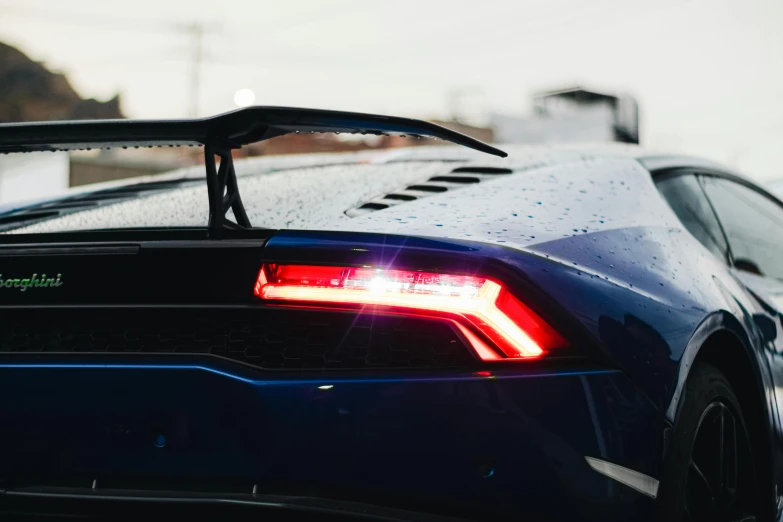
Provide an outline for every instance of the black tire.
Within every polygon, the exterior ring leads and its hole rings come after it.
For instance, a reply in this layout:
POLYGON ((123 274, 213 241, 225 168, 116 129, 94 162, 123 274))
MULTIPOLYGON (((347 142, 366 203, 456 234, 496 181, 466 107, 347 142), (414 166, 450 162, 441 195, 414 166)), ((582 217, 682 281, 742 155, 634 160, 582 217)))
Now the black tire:
POLYGON ((664 461, 659 488, 658 502, 660 520, 670 522, 686 521, 691 522, 756 521, 760 513, 756 468, 746 426, 740 406, 732 387, 724 375, 712 365, 701 363, 692 369, 687 381, 664 461))

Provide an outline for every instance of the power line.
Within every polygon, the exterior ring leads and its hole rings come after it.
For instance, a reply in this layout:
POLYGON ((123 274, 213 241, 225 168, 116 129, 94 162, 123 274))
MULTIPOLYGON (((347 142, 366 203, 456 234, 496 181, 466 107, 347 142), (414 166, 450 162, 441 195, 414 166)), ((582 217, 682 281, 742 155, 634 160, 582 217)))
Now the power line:
POLYGON ((111 31, 120 30, 137 32, 171 32, 172 28, 176 28, 176 24, 149 19, 119 17, 62 11, 54 11, 48 10, 44 11, 11 5, 2 7, 3 15, 29 18, 33 18, 39 21, 46 21, 60 25, 66 24, 96 30, 106 30, 111 31))
MULTIPOLYGON (((88 13, 77 13, 62 11, 44 11, 23 7, 4 5, 3 10, 4 15, 28 17, 63 25, 68 25, 97 30, 116 30, 138 32, 152 32, 178 35, 187 39, 188 101, 188 112, 190 117, 197 117, 200 112, 203 67, 207 59, 205 55, 205 37, 216 32, 212 23, 209 30, 204 22, 195 21, 188 23, 161 22, 157 20, 99 15, 88 13)), ((322 18, 335 15, 335 9, 331 5, 326 8, 309 13, 309 16, 300 17, 283 23, 277 23, 271 29, 261 32, 265 35, 284 29, 312 23, 322 18)), ((253 24, 253 35, 258 33, 258 24, 253 24)), ((238 34, 235 30, 232 35, 238 34)))
MULTIPOLYGON (((32 18, 62 25, 80 26, 88 29, 101 30, 124 30, 136 32, 158 32, 169 33, 173 31, 186 31, 192 27, 192 23, 180 23, 164 21, 153 18, 122 17, 110 15, 68 11, 50 10, 43 10, 17 5, 0 4, 4 15, 32 18)), ((261 34, 263 36, 309 24, 333 17, 340 16, 342 12, 339 8, 335 8, 334 3, 330 3, 322 9, 310 11, 304 16, 298 14, 294 17, 289 17, 281 19, 265 19, 261 23, 255 22, 231 23, 232 36, 255 35, 261 34)), ((365 8, 369 6, 363 2, 358 8, 365 8)), ((352 12, 357 10, 353 7, 352 12)))

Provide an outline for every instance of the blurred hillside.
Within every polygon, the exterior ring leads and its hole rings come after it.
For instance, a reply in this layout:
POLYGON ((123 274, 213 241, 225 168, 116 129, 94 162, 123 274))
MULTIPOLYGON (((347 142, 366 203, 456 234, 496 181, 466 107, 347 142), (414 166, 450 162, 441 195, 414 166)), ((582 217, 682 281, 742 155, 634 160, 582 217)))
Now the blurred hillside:
POLYGON ((17 49, 0 41, 0 122, 43 121, 49 120, 122 118, 119 95, 105 102, 81 98, 72 87, 64 75, 49 71, 43 64, 34 61, 17 49))

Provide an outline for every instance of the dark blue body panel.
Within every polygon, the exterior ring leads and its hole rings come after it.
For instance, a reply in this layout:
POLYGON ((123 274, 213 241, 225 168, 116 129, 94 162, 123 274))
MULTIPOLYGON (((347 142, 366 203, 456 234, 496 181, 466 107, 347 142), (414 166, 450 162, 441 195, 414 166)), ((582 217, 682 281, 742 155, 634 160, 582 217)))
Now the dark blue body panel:
POLYGON ((496 245, 457 241, 353 234, 336 234, 283 232, 271 239, 265 248, 265 258, 273 260, 312 260, 345 261, 383 266, 427 268, 482 273, 494 270, 512 286, 517 285, 524 299, 535 304, 538 296, 528 297, 524 292, 540 290, 562 309, 550 311, 549 321, 555 319, 551 314, 560 312, 579 322, 599 353, 590 353, 622 366, 662 412, 667 412, 676 393, 680 360, 700 326, 713 316, 721 316, 721 322, 713 327, 731 330, 762 364, 763 352, 751 349, 760 342, 751 315, 762 308, 731 273, 682 229, 640 227, 581 234, 527 247, 534 255, 496 245))
POLYGON ((248 490, 257 483, 261 492, 290 493, 351 499, 482 518, 489 515, 529 520, 643 520, 649 513, 651 500, 592 471, 585 462, 585 455, 621 462, 655 476, 658 469, 663 421, 649 402, 620 372, 611 370, 556 371, 500 371, 488 377, 468 374, 348 376, 301 378, 274 377, 215 361, 193 361, 168 364, 143 364, 133 359, 126 366, 5 364, 0 369, 0 395, 12 399, 2 408, 2 447, 7 449, 0 466, 2 475, 48 474, 121 487, 130 477, 172 479, 185 475, 248 490), (160 434, 165 435, 165 446, 157 448, 160 434))
MULTIPOLYGON (((571 328, 572 335, 579 335, 580 348, 592 358, 622 370, 651 402, 669 424, 675 421, 679 399, 689 371, 701 348, 711 336, 727 332, 745 354, 753 371, 754 398, 762 412, 761 439, 764 443, 763 473, 783 489, 783 439, 772 370, 783 345, 780 334, 775 342, 763 341, 753 315, 766 315, 779 324, 778 317, 744 286, 730 270, 707 251, 685 229, 662 227, 635 227, 592 233, 577 233, 558 240, 535 244, 527 248, 533 255, 495 245, 453 241, 445 248, 441 240, 382 239, 358 254, 369 263, 414 266, 434 257, 426 251, 433 248, 453 251, 445 267, 466 270, 485 271, 499 261, 504 267, 498 269, 512 286, 518 283, 522 298, 538 303, 542 296, 525 294, 539 290, 561 308, 541 311, 549 321, 562 314, 576 320, 583 329, 571 328)), ((284 259, 312 246, 314 237, 291 232, 272 239, 265 253, 272 256, 279 251, 284 259)), ((316 241, 326 256, 337 256, 346 237, 330 234, 329 239, 316 241)), ((779 503, 772 490, 764 492, 770 509, 779 503)), ((444 260, 434 259, 431 266, 443 266, 444 260)))
POLYGON ((747 352, 758 378, 759 401, 764 401, 772 471, 780 460, 777 409, 767 356, 752 317, 764 309, 730 273, 681 229, 634 228, 575 235, 529 247, 526 251, 475 242, 350 233, 278 232, 264 245, 260 261, 337 263, 478 273, 499 278, 565 335, 586 358, 578 366, 517 363, 483 375, 467 372, 421 373, 416 371, 290 374, 259 371, 212 357, 165 359, 113 356, 0 359, 0 426, 0 477, 49 476, 91 481, 98 476, 123 488, 134 481, 197 479, 249 490, 255 483, 261 491, 334 497, 483 519, 490 516, 536 520, 654 520, 654 500, 590 469, 584 457, 596 457, 658 479, 664 457, 666 431, 673 421, 686 374, 703 341, 717 331, 731 332, 747 352))

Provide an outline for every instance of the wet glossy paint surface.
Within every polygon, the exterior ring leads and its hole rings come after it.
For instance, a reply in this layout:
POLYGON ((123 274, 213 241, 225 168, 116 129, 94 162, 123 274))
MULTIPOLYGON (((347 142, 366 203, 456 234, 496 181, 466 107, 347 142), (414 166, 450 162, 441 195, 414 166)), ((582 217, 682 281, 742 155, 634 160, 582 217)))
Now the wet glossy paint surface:
MULTIPOLYGON (((323 259, 346 258, 376 266, 422 266, 476 273, 498 270, 513 287, 516 276, 521 299, 533 288, 541 290, 562 308, 559 312, 579 322, 584 329, 582 341, 596 343, 583 351, 622 370, 651 402, 661 420, 674 421, 685 378, 701 343, 716 331, 729 331, 743 343, 753 364, 768 414, 764 422, 773 441, 771 469, 778 469, 780 432, 775 392, 771 372, 777 368, 767 360, 778 352, 774 344, 761 343, 752 315, 765 312, 763 307, 726 268, 681 227, 633 227, 632 228, 574 235, 529 247, 527 254, 503 247, 479 243, 394 237, 361 236, 283 232, 271 239, 264 253, 270 258, 297 259, 313 255, 323 259), (440 252, 450 252, 447 258, 438 257, 440 252), (498 262, 511 272, 497 267, 498 262)), ((540 297, 530 294, 529 299, 536 301, 540 297)))
MULTIPOLYGON (((119 469, 129 473, 186 474, 197 472, 294 490, 327 493, 401 502, 430 509, 442 504, 479 518, 483 509, 514 518, 518 514, 556 520, 651 520, 653 501, 590 470, 583 457, 602 458, 658 479, 666 427, 674 420, 685 380, 703 342, 715 331, 731 331, 750 358, 759 383, 772 454, 770 469, 781 469, 782 436, 775 387, 781 388, 781 339, 762 341, 752 315, 765 313, 777 320, 720 261, 707 252, 681 225, 657 193, 648 172, 626 150, 607 153, 545 151, 506 160, 482 160, 481 164, 509 166, 516 173, 352 218, 343 212, 368 199, 455 168, 414 154, 409 164, 387 165, 382 162, 325 166, 276 165, 242 179, 243 196, 252 222, 282 229, 258 249, 260 262, 316 262, 497 276, 567 336, 589 361, 578 369, 523 367, 484 377, 472 375, 399 373, 390 376, 270 377, 212 360, 142 368, 0 367, 2 396, 19 396, 6 411, 6 466, 36 465, 89 476, 119 469), (35 434, 61 434, 62 449, 48 447, 57 437, 35 434), (137 426, 116 436, 112 426, 137 426), (153 444, 164 429, 165 448, 153 444)), ((204 224, 206 204, 203 189, 193 188, 88 211, 34 225, 26 232, 80 229, 108 225, 204 224)))
MULTIPOLYGON (((664 203, 645 196, 653 187, 647 171, 628 155, 641 149, 610 147, 607 151, 531 148, 502 160, 488 157, 453 163, 417 159, 419 154, 398 163, 376 163, 361 155, 336 155, 332 158, 302 156, 298 163, 288 164, 277 158, 236 161, 242 198, 251 223, 259 228, 372 232, 467 239, 513 245, 527 245, 561 237, 565 234, 591 232, 618 227, 657 224, 675 219, 664 203), (494 176, 477 184, 451 185, 447 191, 400 203, 384 210, 350 218, 345 212, 367 201, 450 172, 456 167, 490 166, 509 168, 512 174, 494 176)), ((35 233, 104 228, 123 228, 149 226, 204 226, 208 212, 205 186, 195 185, 129 201, 105 205, 17 229, 13 233, 35 233)), ((203 172, 190 170, 188 176, 203 176, 203 172)))
POLYGON ((258 484, 261 491, 330 496, 456 513, 512 515, 522 509, 531 516, 567 520, 584 515, 642 519, 650 500, 591 471, 584 461, 585 454, 611 460, 656 475, 661 425, 651 405, 620 372, 601 370, 532 372, 493 372, 491 376, 461 375, 402 375, 374 378, 343 376, 289 379, 200 362, 200 366, 140 365, 136 358, 127 367, 97 368, 88 365, 0 366, 0 391, 5 395, 24 388, 25 394, 2 411, 8 427, 0 436, 7 452, 0 467, 3 474, 22 476, 44 471, 51 477, 67 476, 72 483, 98 476, 105 487, 120 486, 135 477, 153 476, 160 482, 187 474, 238 489, 258 484), (561 501, 552 502, 556 490, 561 501))

